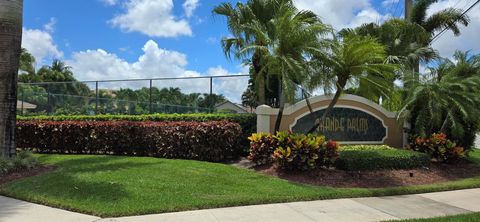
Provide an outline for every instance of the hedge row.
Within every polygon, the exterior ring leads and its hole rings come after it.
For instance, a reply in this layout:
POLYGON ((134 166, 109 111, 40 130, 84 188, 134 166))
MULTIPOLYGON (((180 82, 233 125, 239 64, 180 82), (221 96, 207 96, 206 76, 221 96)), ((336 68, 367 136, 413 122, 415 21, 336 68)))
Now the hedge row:
POLYGON ((242 128, 242 134, 240 143, 243 149, 245 156, 248 152, 249 146, 249 142, 247 138, 256 132, 256 115, 252 114, 206 114, 202 113, 200 114, 162 114, 140 115, 100 115, 92 116, 84 115, 66 116, 62 115, 58 116, 35 116, 31 117, 17 116, 17 120, 22 121, 40 120, 49 121, 153 121, 157 122, 170 121, 193 121, 197 122, 218 121, 224 121, 224 120, 238 123, 242 128))
POLYGON ((358 145, 356 146, 343 146, 340 148, 339 157, 335 164, 336 168, 349 171, 375 170, 390 169, 410 169, 428 166, 430 163, 430 158, 427 154, 406 150, 397 149, 382 145, 383 146, 375 145, 358 145))
POLYGON ((111 121, 30 121, 20 120, 17 124, 17 147, 22 148, 32 148, 41 153, 66 153, 89 154, 106 154, 140 156, 152 156, 166 158, 188 159, 219 162, 232 158, 237 158, 244 150, 238 144, 242 130, 239 124, 226 121, 192 122, 159 122, 111 121))

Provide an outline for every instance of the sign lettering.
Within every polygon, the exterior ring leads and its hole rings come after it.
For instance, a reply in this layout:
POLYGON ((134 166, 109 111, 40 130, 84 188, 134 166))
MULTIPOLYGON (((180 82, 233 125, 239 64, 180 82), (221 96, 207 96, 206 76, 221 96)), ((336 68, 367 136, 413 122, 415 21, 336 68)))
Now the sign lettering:
POLYGON ((351 108, 343 108, 339 107, 333 109, 329 116, 322 119, 325 109, 316 111, 311 114, 310 113, 297 120, 296 124, 291 128, 293 132, 300 133, 306 133, 317 124, 318 126, 315 130, 316 134, 324 135, 329 139, 344 142, 376 142, 381 143, 387 134, 387 129, 379 119, 369 113, 359 110, 351 108))

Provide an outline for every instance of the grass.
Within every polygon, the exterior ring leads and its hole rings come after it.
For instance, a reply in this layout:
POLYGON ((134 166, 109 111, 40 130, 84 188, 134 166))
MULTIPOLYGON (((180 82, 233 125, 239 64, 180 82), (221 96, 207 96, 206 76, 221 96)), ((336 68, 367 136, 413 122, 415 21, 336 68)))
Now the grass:
POLYGON ((453 216, 441 217, 425 219, 417 219, 403 220, 399 222, 459 222, 457 221, 466 222, 476 222, 480 221, 480 213, 473 213, 471 214, 466 214, 453 216))
MULTIPOLYGON (((153 158, 101 156, 59 155, 37 155, 42 163, 54 165, 58 168, 54 171, 5 184, 0 186, 0 194, 34 202, 84 213, 105 217, 148 214, 208 208, 305 200, 329 199, 338 198, 394 195, 429 192, 480 187, 480 177, 431 185, 400 187, 376 189, 323 187, 297 184, 273 177, 263 175, 252 171, 221 164, 182 160, 170 160, 153 158)), ((472 154, 472 159, 480 164, 480 151, 472 154)))

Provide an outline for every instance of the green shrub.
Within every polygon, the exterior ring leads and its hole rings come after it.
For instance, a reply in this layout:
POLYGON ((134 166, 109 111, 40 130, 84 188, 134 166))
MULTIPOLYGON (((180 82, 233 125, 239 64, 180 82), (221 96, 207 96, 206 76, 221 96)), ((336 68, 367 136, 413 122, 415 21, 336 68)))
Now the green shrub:
POLYGON ((449 140, 445 134, 440 133, 438 134, 434 134, 428 138, 422 137, 417 137, 411 141, 408 148, 412 150, 428 154, 433 159, 439 162, 444 162, 449 163, 454 162, 462 158, 465 158, 467 154, 466 150, 462 147, 456 145, 456 143, 449 140))
POLYGON ((12 169, 13 169, 14 164, 13 166, 12 160, 11 162, 10 159, 5 159, 0 157, 0 175, 4 174, 8 172, 12 169))
POLYGON ((289 132, 279 132, 275 135, 267 134, 255 134, 250 137, 251 145, 249 159, 258 164, 266 164, 274 162, 281 168, 287 170, 309 170, 325 166, 329 166, 334 163, 336 158, 338 155, 338 144, 332 141, 326 142, 323 136, 296 134, 289 132))
POLYGON ((35 167, 39 165, 39 162, 37 158, 32 155, 34 154, 30 151, 28 150, 24 150, 19 152, 18 152, 16 156, 13 159, 13 164, 15 169, 30 169, 35 167))
POLYGON ((68 116, 64 115, 56 116, 37 116, 29 117, 17 116, 17 121, 32 121, 36 120, 51 121, 153 121, 157 122, 174 121, 192 121, 196 122, 219 121, 224 121, 224 120, 240 124, 242 131, 240 143, 244 155, 248 154, 249 144, 248 137, 254 133, 256 133, 256 115, 252 114, 220 114, 214 113, 210 114, 201 113, 197 114, 162 114, 140 115, 102 115, 90 116, 84 115, 68 116))
POLYGON ((120 121, 17 121, 17 147, 22 148, 34 148, 37 152, 46 153, 107 154, 137 156, 153 156, 158 157, 201 160, 219 162, 232 158, 238 158, 244 150, 238 144, 242 131, 239 124, 226 121, 192 122, 142 122, 120 121))
POLYGON ((25 169, 31 169, 39 165, 39 162, 37 158, 33 156, 33 155, 30 151, 24 150, 26 151, 22 151, 18 152, 16 156, 12 158, 0 158, 0 175, 16 170, 25 169))
POLYGON ((412 151, 392 148, 384 145, 357 145, 353 146, 341 146, 339 153, 339 157, 336 162, 335 165, 337 169, 352 171, 374 170, 391 169, 408 169, 417 168, 429 165, 430 159, 428 155, 412 151))

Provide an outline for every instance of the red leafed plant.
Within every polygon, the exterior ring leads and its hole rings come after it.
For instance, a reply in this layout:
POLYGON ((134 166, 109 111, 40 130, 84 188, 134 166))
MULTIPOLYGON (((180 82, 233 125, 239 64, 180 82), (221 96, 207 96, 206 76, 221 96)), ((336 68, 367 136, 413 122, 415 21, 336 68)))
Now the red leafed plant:
POLYGON ((17 126, 17 147, 22 148, 32 148, 39 153, 66 153, 89 154, 107 154, 141 156, 151 156, 168 158, 191 159, 219 162, 232 158, 236 158, 242 153, 241 146, 237 146, 243 133, 239 124, 226 121, 194 122, 146 122, 124 121, 18 121, 17 126))
POLYGON ((413 139, 410 143, 409 148, 412 150, 429 154, 433 160, 440 162, 454 162, 460 159, 465 157, 467 154, 466 150, 462 147, 459 146, 454 142, 448 139, 446 134, 442 133, 435 133, 428 137, 417 137, 413 139))

